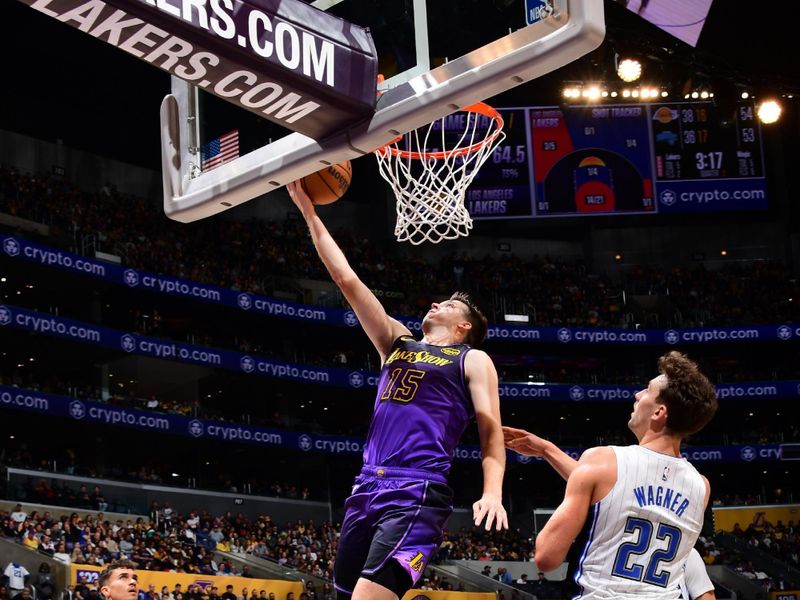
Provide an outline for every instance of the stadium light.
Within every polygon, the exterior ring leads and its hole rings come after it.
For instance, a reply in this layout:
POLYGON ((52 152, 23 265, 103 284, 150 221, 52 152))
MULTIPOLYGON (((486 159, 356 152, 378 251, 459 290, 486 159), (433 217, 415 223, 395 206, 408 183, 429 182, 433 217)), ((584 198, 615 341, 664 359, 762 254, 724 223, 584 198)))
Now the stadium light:
POLYGON ((782 112, 782 107, 776 100, 766 100, 759 105, 757 112, 758 117, 761 122, 765 124, 771 124, 778 121, 782 112))
POLYGON ((642 71, 642 65, 639 60, 631 58, 626 58, 618 62, 617 69, 617 74, 620 78, 622 80, 629 83, 637 80, 641 77, 642 71))

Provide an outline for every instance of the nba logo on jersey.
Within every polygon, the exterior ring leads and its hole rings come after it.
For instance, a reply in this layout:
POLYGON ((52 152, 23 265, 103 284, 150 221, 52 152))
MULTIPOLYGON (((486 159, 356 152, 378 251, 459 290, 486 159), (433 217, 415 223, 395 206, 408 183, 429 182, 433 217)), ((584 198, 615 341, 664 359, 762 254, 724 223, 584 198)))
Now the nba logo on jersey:
POLYGON ((670 476, 671 470, 670 466, 665 466, 663 470, 661 478, 664 482, 668 481, 670 476))

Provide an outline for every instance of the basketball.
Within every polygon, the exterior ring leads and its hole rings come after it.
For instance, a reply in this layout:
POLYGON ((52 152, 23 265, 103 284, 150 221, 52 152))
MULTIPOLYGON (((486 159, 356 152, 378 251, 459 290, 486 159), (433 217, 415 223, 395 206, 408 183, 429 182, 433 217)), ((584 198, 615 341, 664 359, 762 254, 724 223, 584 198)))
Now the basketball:
POLYGON ((303 187, 314 205, 326 205, 334 202, 343 196, 348 189, 351 181, 352 169, 350 161, 333 165, 303 178, 302 183, 303 187))

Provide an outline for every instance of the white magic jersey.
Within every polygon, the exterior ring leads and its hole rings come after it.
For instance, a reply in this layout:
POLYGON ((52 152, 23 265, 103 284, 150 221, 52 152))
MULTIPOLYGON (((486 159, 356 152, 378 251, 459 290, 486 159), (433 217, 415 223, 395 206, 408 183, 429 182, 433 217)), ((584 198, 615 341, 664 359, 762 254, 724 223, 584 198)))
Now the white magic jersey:
POLYGON ((685 459, 668 456, 639 446, 613 447, 617 463, 617 481, 608 495, 590 509, 588 520, 588 536, 581 550, 574 578, 580 589, 576 598, 598 600, 626 598, 647 599, 677 599, 684 574, 684 563, 700 532, 704 516, 705 482, 695 468, 685 459))

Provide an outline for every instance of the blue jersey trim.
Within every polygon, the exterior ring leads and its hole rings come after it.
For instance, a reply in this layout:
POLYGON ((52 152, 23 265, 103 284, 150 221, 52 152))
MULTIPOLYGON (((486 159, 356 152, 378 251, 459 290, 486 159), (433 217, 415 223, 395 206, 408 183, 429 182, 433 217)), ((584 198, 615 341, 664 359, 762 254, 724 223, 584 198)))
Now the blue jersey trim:
POLYGON ((579 580, 583 573, 583 566, 592 542, 599 514, 600 501, 592 507, 593 514, 592 517, 592 522, 587 541, 582 552, 579 562, 578 568, 574 577, 575 583, 579 586, 580 590, 578 594, 571 600, 578 600, 584 595, 584 587, 579 581, 579 580))

